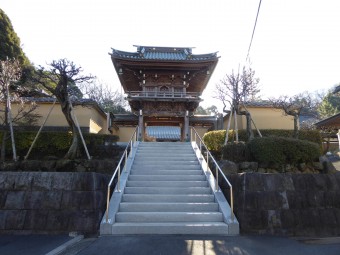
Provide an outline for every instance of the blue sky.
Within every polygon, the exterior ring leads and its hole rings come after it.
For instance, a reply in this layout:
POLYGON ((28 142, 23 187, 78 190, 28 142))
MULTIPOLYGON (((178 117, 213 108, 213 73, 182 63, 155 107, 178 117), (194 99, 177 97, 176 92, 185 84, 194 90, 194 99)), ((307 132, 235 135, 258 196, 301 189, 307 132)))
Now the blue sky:
MULTIPOLYGON (((34 65, 44 65, 54 59, 67 58, 82 66, 86 72, 95 75, 103 82, 120 91, 119 82, 108 54, 112 48, 129 51, 135 51, 134 45, 144 45, 186 47, 196 47, 192 52, 198 54, 218 51, 221 57, 218 65, 203 96, 205 106, 217 103, 212 97, 215 85, 223 76, 244 63, 259 2, 254 0, 214 0, 210 1, 196 0, 146 0, 142 1, 132 0, 117 1, 101 0, 94 1, 82 0, 60 0, 56 1, 36 0, 0 0, 0 6, 10 18, 15 30, 20 38, 25 52, 34 65)), ((252 66, 260 80, 262 98, 284 94, 290 95, 305 91, 325 90, 340 82, 340 4, 333 0, 318 1, 314 0, 263 0, 250 55, 252 66)))

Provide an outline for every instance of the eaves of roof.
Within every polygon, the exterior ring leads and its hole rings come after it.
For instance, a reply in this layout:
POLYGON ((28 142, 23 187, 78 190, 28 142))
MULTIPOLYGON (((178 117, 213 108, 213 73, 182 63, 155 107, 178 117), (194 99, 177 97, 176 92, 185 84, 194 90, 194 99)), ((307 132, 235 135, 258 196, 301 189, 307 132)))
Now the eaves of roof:
POLYGON ((137 52, 128 52, 112 49, 112 53, 109 53, 112 57, 117 58, 134 60, 139 61, 143 61, 147 60, 148 61, 152 60, 165 61, 191 61, 189 62, 212 60, 217 60, 217 52, 205 54, 192 54, 191 48, 162 47, 144 46, 137 46, 137 52))
MULTIPOLYGON (((77 99, 72 102, 73 105, 92 105, 101 115, 106 117, 107 115, 103 109, 101 108, 97 102, 91 99, 77 99)), ((56 98, 52 97, 24 97, 23 99, 30 102, 43 103, 50 104, 54 102, 56 98)), ((59 104, 58 100, 56 103, 59 104)))
POLYGON ((315 123, 314 125, 319 128, 323 127, 330 126, 334 125, 340 127, 340 113, 337 114, 330 117, 315 123))

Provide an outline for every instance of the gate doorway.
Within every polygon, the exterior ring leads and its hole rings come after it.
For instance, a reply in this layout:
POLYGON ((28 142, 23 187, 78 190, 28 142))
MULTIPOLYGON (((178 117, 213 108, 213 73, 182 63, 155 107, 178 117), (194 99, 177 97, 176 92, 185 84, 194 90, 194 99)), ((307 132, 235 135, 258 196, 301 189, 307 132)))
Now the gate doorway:
POLYGON ((178 126, 147 126, 146 129, 146 135, 150 138, 155 139, 155 141, 160 142, 177 142, 181 141, 181 128, 178 126))

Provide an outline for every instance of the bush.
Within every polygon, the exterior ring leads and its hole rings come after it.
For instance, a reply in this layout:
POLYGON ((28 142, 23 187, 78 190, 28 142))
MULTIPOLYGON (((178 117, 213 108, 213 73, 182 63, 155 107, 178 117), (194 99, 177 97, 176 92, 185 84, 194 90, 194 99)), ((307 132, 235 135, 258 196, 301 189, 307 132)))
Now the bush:
MULTIPOLYGON (((64 156, 67 152, 72 142, 72 134, 69 132, 41 132, 31 152, 30 157, 31 159, 35 158, 40 159, 47 156, 54 156, 60 158, 64 156)), ((91 134, 85 133, 83 135, 86 143, 90 152, 91 156, 97 155, 100 156, 99 152, 99 148, 104 145, 106 141, 113 143, 118 141, 119 137, 114 135, 109 135, 91 134)), ((36 135, 36 132, 26 131, 22 131, 18 132, 15 132, 15 141, 16 145, 17 155, 23 158, 27 153, 36 135)), ((9 138, 6 143, 6 155, 12 155, 12 150, 11 141, 9 138)), ((0 138, 4 134, 0 131, 0 138)))
POLYGON ((249 153, 248 151, 247 144, 243 142, 238 142, 240 143, 229 143, 225 146, 223 146, 222 151, 222 159, 227 160, 229 160, 235 162, 240 162, 249 161, 249 153))
POLYGON ((320 146, 318 144, 310 142, 305 140, 301 140, 289 138, 279 137, 263 137, 261 138, 255 138, 251 141, 248 144, 249 151, 254 160, 260 163, 276 163, 281 165, 288 164, 296 165, 300 163, 307 163, 312 162, 318 159, 321 154, 320 146))
POLYGON ((212 131, 205 133, 203 137, 203 141, 209 150, 214 151, 221 151, 221 149, 224 143, 226 132, 226 130, 215 130, 217 131, 212 131))
MULTIPOLYGON (((226 130, 217 130, 208 132, 203 136, 203 140, 209 150, 214 151, 221 151, 224 145, 226 130)), ((317 143, 321 148, 322 140, 319 130, 299 130, 299 139, 317 143)), ((282 130, 270 129, 260 130, 263 137, 275 136, 280 137, 288 137, 292 138, 294 131, 292 130, 282 130)), ((240 141, 247 141, 247 137, 246 130, 239 130, 238 132, 240 141)), ((229 131, 228 141, 235 141, 235 133, 234 129, 229 131)), ((256 130, 254 130, 255 137, 259 137, 259 136, 256 130)))

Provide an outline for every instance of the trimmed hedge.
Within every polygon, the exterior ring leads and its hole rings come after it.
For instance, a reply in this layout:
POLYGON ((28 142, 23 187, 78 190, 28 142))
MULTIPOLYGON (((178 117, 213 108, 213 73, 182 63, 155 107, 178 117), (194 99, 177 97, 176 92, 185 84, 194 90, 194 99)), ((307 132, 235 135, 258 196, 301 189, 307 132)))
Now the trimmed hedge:
POLYGON ((288 164, 296 165, 302 163, 307 163, 317 161, 321 153, 320 146, 317 144, 309 141, 290 138, 278 137, 265 137, 259 138, 254 138, 254 139, 248 143, 248 148, 250 153, 254 160, 260 163, 276 163, 281 165, 288 164))
POLYGON ((229 143, 225 146, 222 147, 222 159, 227 160, 229 160, 235 162, 239 162, 250 161, 250 157, 248 148, 246 143, 244 142, 241 142, 237 143, 229 143))
MULTIPOLYGON (((221 151, 224 145, 226 130, 217 130, 208 132, 203 136, 203 140, 209 150, 214 151, 221 151)), ((316 143, 321 147, 322 142, 322 138, 319 130, 299 130, 299 140, 305 140, 316 143)), ((292 138, 294 131, 292 130, 285 130, 267 129, 265 130, 260 130, 263 137, 267 137, 271 136, 292 138)), ((247 141, 247 137, 246 130, 238 130, 239 137, 239 141, 247 141)), ((230 130, 228 135, 228 141, 235 141, 235 130, 230 130)), ((258 131, 254 130, 254 136, 259 137, 257 132, 258 131)))
MULTIPOLYGON (((72 142, 72 132, 41 132, 30 154, 30 158, 36 158, 40 159, 47 156, 63 157, 67 152, 72 142)), ((85 133, 83 136, 90 152, 91 156, 96 155, 100 156, 100 147, 104 145, 106 141, 107 142, 113 143, 119 140, 119 136, 111 135, 94 134, 85 133)), ((37 132, 27 131, 14 132, 15 137, 15 141, 17 153, 17 156, 24 157, 28 151, 35 137, 37 132)), ((11 141, 9 138, 6 142, 6 155, 12 155, 12 150, 11 141)), ((0 144, 2 140, 3 132, 0 132, 0 144)))

